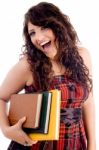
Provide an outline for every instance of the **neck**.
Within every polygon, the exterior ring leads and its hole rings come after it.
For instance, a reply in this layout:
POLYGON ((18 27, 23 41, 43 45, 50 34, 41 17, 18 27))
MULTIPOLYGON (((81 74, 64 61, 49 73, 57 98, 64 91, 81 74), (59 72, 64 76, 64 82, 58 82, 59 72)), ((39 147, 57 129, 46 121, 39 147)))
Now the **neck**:
POLYGON ((52 69, 53 69, 55 75, 59 75, 64 74, 64 73, 66 70, 64 66, 58 62, 54 61, 51 61, 52 65, 52 69))

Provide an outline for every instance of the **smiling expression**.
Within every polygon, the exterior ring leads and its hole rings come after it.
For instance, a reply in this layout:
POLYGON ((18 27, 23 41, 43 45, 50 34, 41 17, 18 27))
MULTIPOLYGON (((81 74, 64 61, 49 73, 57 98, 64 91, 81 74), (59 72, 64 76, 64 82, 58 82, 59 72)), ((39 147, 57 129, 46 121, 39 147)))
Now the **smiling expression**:
POLYGON ((54 59, 55 55, 56 57, 57 51, 57 46, 55 36, 53 32, 50 28, 45 28, 33 25, 33 24, 29 22, 28 25, 28 32, 30 36, 31 40, 31 41, 36 48, 42 51, 45 55, 51 59, 54 59))

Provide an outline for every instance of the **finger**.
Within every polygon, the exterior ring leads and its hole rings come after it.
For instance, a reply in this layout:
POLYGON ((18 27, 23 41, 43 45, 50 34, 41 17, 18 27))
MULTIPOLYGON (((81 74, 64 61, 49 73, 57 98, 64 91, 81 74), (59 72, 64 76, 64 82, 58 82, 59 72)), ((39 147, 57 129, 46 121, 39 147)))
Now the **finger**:
POLYGON ((24 138, 27 143, 32 146, 32 145, 36 143, 36 142, 30 139, 27 134, 24 133, 24 138))
MULTIPOLYGON (((32 146, 33 144, 32 140, 26 135, 27 134, 22 131, 20 137, 20 138, 19 140, 18 138, 19 142, 20 143, 25 146, 32 146)), ((18 142, 17 140, 16 141, 18 142)))
POLYGON ((32 146, 32 144, 26 141, 25 141, 23 145, 26 146, 32 146))
POLYGON ((24 117, 20 119, 17 124, 21 127, 24 122, 26 121, 26 117, 24 117))
POLYGON ((32 141, 33 144, 35 144, 39 141, 32 141))
POLYGON ((23 145, 26 146, 32 146, 32 145, 37 143, 37 141, 32 141, 32 143, 29 141, 25 141, 23 145))

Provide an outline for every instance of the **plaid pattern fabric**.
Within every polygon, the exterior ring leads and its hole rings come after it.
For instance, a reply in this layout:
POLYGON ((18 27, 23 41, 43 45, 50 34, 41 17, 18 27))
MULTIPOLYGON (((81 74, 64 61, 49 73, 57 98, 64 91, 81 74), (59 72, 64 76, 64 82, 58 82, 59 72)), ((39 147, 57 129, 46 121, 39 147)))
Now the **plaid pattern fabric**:
MULTIPOLYGON (((60 116, 61 120, 60 123, 60 127, 59 140, 57 141, 44 141, 40 142, 40 141, 36 144, 34 144, 31 148, 31 150, 87 150, 86 145, 86 137, 83 122, 81 112, 76 110, 82 109, 82 105, 87 98, 88 96, 88 91, 83 87, 72 81, 67 79, 66 76, 67 75, 59 75, 54 77, 49 90, 56 89, 62 90, 61 91, 61 112, 65 109, 65 110, 67 109, 68 110, 66 114, 63 118, 62 113, 61 113, 60 116), (65 119, 66 121, 63 120, 65 119), (73 119, 74 121, 71 120, 73 119), (71 111, 72 109, 72 113, 71 111), (74 111, 75 110, 77 111, 74 111)), ((33 86, 29 86, 31 87, 25 87, 25 89, 26 93, 30 93, 34 91, 36 91, 33 86)), ((18 149, 19 150, 25 150, 23 149, 18 149)), ((8 149, 8 150, 12 150, 12 149, 8 149)), ((14 150, 18 150, 16 149, 14 149, 14 150)))

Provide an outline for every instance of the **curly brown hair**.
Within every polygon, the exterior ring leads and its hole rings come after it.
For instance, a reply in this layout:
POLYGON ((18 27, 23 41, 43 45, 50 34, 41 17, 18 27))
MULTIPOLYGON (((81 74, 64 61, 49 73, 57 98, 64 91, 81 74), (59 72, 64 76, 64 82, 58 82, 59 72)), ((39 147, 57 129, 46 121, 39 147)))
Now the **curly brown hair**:
POLYGON ((67 78, 71 79, 85 87, 89 90, 91 90, 92 85, 92 81, 90 76, 89 78, 89 71, 85 65, 82 58, 79 54, 77 44, 79 41, 77 34, 74 28, 70 22, 70 20, 68 16, 63 14, 58 7, 57 7, 51 3, 46 2, 42 2, 30 8, 26 14, 25 15, 23 33, 25 40, 25 46, 24 44, 25 50, 26 55, 27 53, 28 59, 28 63, 29 61, 31 68, 32 73, 33 71, 33 76, 35 80, 35 84, 38 88, 40 90, 46 90, 49 88, 52 78, 53 74, 51 61, 49 59, 46 55, 35 47, 31 41, 30 36, 28 32, 28 23, 30 22, 35 25, 38 26, 45 28, 49 28, 52 29, 58 43, 57 61, 66 68, 67 72, 67 78))

